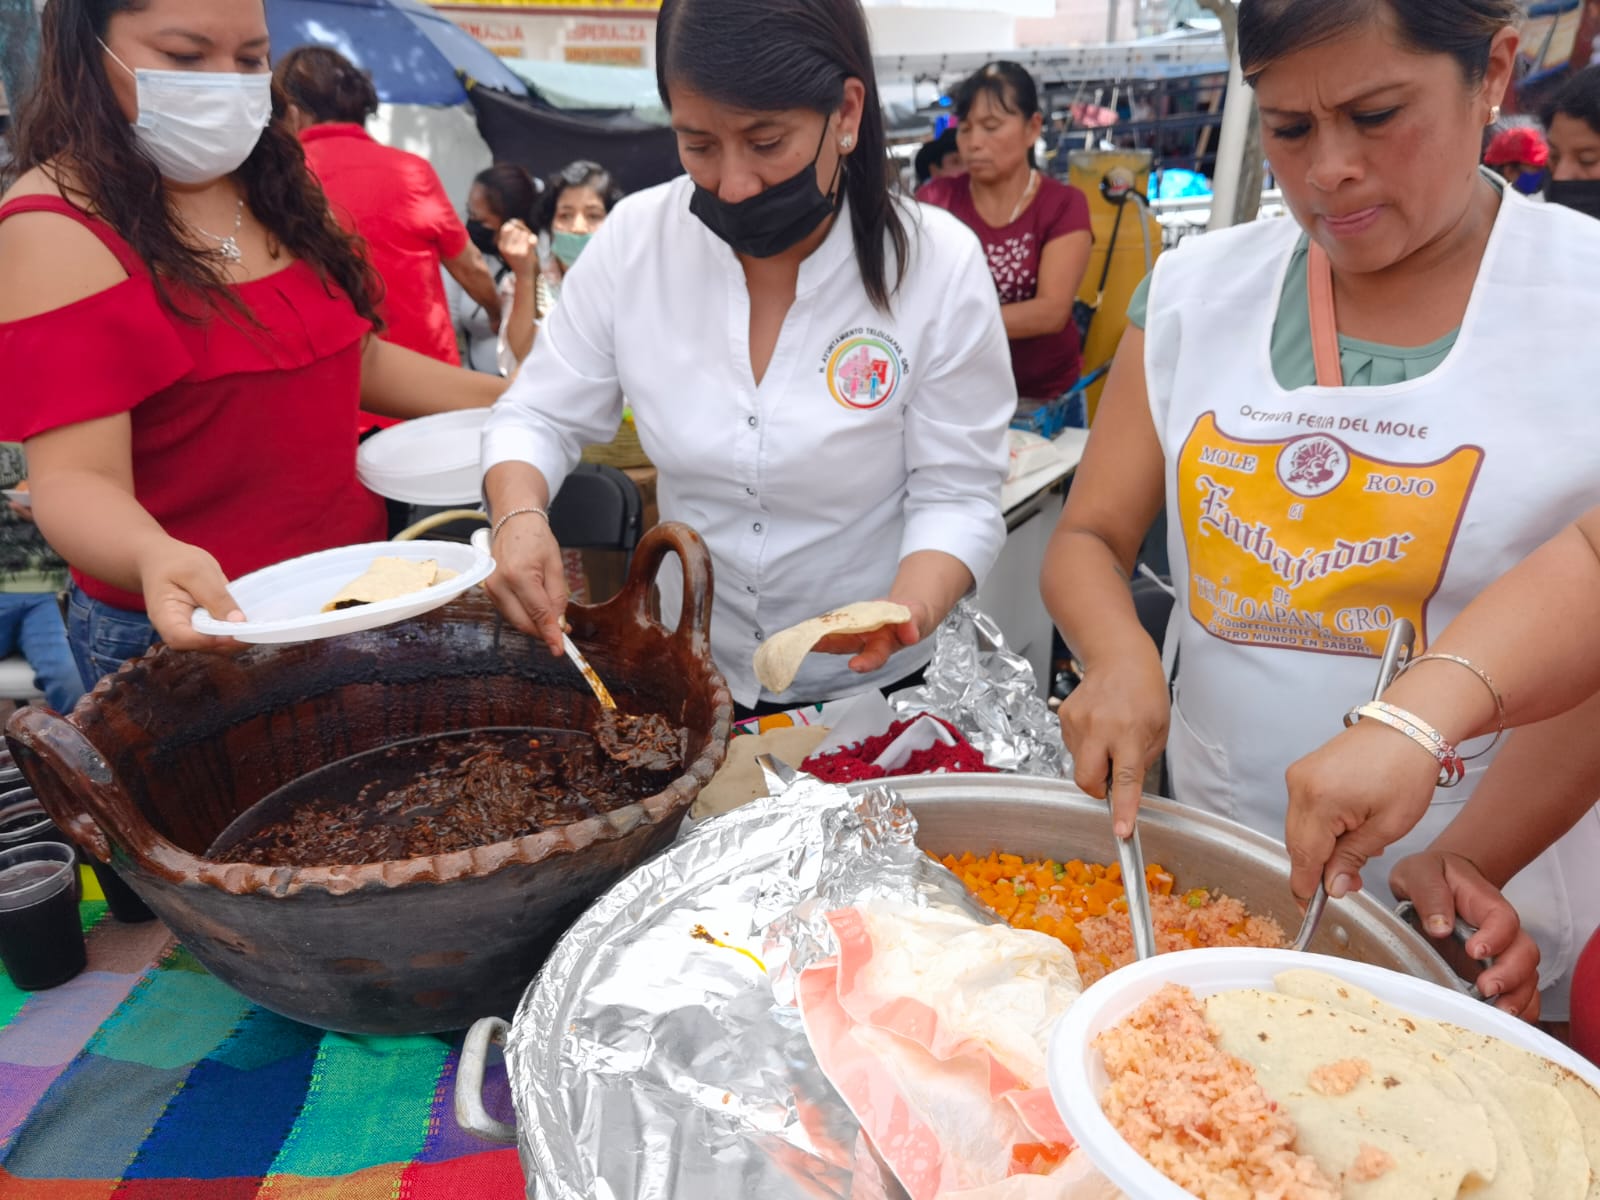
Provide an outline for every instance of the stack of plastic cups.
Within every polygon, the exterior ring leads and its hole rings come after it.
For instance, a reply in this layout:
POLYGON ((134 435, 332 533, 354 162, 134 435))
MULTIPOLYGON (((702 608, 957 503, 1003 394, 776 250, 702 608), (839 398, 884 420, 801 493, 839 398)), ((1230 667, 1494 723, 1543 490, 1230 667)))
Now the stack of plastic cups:
MULTIPOLYGON (((51 821, 7 751, 0 745, 0 852, 26 845, 48 842, 64 844, 74 851, 75 863, 79 857, 67 838, 51 821)), ((108 866, 83 855, 105 896, 111 915, 124 923, 138 923, 154 919, 154 915, 131 888, 108 866)), ((72 875, 74 901, 82 900, 81 880, 75 865, 72 875)))
POLYGON ((74 849, 66 843, 28 787, 8 754, 0 747, 0 962, 14 985, 23 990, 40 990, 61 985, 80 973, 86 965, 86 950, 78 912, 81 887, 74 849))

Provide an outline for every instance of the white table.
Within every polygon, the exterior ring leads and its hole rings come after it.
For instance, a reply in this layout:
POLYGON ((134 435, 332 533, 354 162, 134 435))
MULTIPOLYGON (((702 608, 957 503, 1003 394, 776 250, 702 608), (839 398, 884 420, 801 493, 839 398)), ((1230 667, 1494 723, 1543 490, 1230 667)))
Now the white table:
POLYGON ((1039 576, 1048 544, 1064 505, 1064 483, 1074 473, 1082 457, 1088 436, 1087 430, 1068 429, 1054 440, 1058 460, 1004 485, 1002 499, 1009 534, 998 561, 978 594, 978 606, 996 620, 1006 637, 1008 647, 1031 662, 1042 692, 1047 694, 1051 681, 1053 624, 1040 595, 1039 576))

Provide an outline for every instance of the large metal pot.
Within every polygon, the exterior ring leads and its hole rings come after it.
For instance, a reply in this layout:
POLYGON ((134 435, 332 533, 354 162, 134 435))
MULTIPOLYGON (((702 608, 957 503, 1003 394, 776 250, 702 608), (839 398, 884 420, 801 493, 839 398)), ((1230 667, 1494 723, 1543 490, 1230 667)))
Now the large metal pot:
MULTIPOLYGON (((1000 775, 964 776, 943 775, 893 781, 918 819, 920 847, 936 855, 1004 851, 1028 858, 1117 862, 1117 849, 1106 804, 1061 781, 1000 775)), ((1283 845, 1240 824, 1164 799, 1145 797, 1138 821, 1146 862, 1160 864, 1175 875, 1178 888, 1215 888, 1242 901, 1253 914, 1274 918, 1292 938, 1302 918, 1289 887, 1289 861, 1283 845)), ((1429 943, 1374 896, 1364 892, 1328 906, 1309 951, 1350 958, 1458 989, 1465 986, 1429 943)))
POLYGON ((679 524, 653 529, 639 547, 626 589, 609 604, 570 610, 573 633, 626 712, 660 713, 689 730, 687 766, 664 791, 613 812, 496 845, 418 859, 312 868, 274 868, 207 860, 202 855, 234 819, 280 787, 330 763, 406 740, 457 730, 509 727, 590 730, 597 715, 596 701, 569 664, 503 623, 481 593, 404 624, 319 642, 253 649, 235 658, 158 649, 102 682, 68 719, 26 708, 7 727, 13 754, 52 817, 89 855, 112 866, 210 971, 265 1008, 321 1028, 362 1033, 399 1034, 458 1029, 486 1012, 509 1011, 557 938, 597 895, 672 839, 695 797, 724 759, 733 716, 730 693, 710 657, 711 560, 699 535, 679 524), (683 560, 686 600, 678 629, 665 629, 650 614, 654 577, 669 552, 683 560))

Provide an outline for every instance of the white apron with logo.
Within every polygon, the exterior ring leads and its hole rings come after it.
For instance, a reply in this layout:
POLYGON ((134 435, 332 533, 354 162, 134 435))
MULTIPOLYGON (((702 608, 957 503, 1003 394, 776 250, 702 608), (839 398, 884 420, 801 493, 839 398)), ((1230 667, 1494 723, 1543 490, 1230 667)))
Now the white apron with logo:
MULTIPOLYGON (((1273 374, 1269 341, 1299 228, 1292 220, 1266 221, 1190 240, 1158 263, 1146 333, 1149 400, 1166 459, 1170 554, 1179 601, 1168 636, 1167 665, 1179 668, 1168 750, 1175 796, 1282 839, 1287 805, 1284 774, 1290 764, 1340 732, 1345 711, 1370 697, 1388 627, 1399 616, 1413 620, 1423 643, 1436 636, 1481 590, 1600 499, 1600 335, 1600 221, 1506 195, 1455 348, 1430 375, 1388 387, 1282 389, 1273 374)), ((1600 917, 1600 814, 1592 810, 1575 831, 1514 880, 1506 892, 1541 946, 1544 985, 1563 980, 1600 917)), ((1493 757, 1476 760, 1460 787, 1437 792, 1429 814, 1411 835, 1363 873, 1369 888, 1382 889, 1391 863, 1423 847, 1455 816, 1493 757)), ((1565 991, 1547 992, 1547 1019, 1565 1016, 1565 991)), ((1528 803, 1539 803, 1539 780, 1529 779, 1528 803)))

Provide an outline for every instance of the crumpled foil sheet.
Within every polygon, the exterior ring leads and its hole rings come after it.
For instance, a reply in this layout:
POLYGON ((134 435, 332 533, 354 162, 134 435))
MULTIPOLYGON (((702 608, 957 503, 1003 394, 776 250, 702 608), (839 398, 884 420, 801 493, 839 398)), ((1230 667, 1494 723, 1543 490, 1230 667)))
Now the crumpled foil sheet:
POLYGON ((876 1156, 814 1058, 792 1000, 799 971, 836 951, 825 914, 874 898, 959 910, 991 923, 955 878, 915 846, 916 820, 892 790, 878 787, 858 795, 803 775, 786 790, 703 825, 615 886, 572 927, 524 998, 505 1049, 530 1195, 545 1200, 755 1200, 904 1200, 905 1192, 876 1156))
POLYGON ((1058 719, 1044 701, 1031 663, 1006 648, 1003 634, 996 623, 968 600, 960 601, 936 631, 936 649, 922 685, 890 696, 890 702, 902 719, 927 712, 949 721, 998 770, 1057 779, 1069 774, 1070 760, 1062 740, 1058 719))

